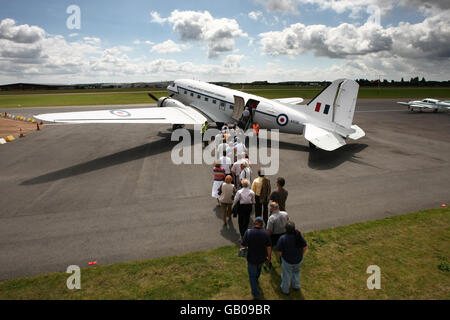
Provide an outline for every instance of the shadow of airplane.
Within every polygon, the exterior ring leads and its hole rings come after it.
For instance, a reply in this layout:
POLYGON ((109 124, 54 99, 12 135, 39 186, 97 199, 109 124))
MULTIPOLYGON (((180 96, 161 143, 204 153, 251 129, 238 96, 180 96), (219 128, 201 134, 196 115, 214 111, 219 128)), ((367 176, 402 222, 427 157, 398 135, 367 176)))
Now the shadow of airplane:
POLYGON ((45 174, 22 182, 19 185, 33 185, 51 182, 79 175, 114 166, 166 152, 170 151, 179 141, 171 141, 171 132, 160 132, 156 135, 163 138, 162 139, 116 153, 99 158, 63 169, 45 174))
POLYGON ((318 170, 327 170, 335 168, 347 161, 363 165, 372 167, 377 168, 377 167, 360 160, 359 161, 357 154, 369 146, 366 144, 348 144, 334 151, 330 152, 319 149, 314 149, 310 151, 308 161, 308 166, 313 169, 318 170))
MULTIPOLYGON (((308 165, 311 169, 320 170, 329 170, 337 167, 343 163, 348 161, 359 164, 373 167, 377 167, 360 160, 359 160, 356 154, 364 150, 369 145, 356 143, 352 144, 348 144, 338 149, 331 152, 319 149, 312 149, 308 146, 301 145, 301 144, 282 141, 279 141, 279 150, 287 150, 303 152, 309 152, 308 165)), ((263 143, 267 143, 267 148, 271 148, 271 140, 264 141, 263 139, 260 139, 260 145, 263 143)))
MULTIPOLYGON (((171 132, 158 132, 157 136, 161 137, 162 139, 129 149, 112 154, 83 163, 49 173, 21 182, 20 185, 33 185, 47 183, 91 172, 117 165, 144 158, 170 151, 173 147, 179 143, 178 141, 171 141, 171 132)), ((375 167, 357 159, 355 154, 365 149, 368 146, 364 144, 352 144, 346 145, 335 151, 329 152, 318 149, 310 151, 309 147, 294 143, 279 141, 279 148, 285 150, 291 150, 303 152, 309 152, 308 164, 310 168, 318 170, 326 170, 334 168, 347 161, 351 161, 357 163, 375 167)), ((194 144, 194 132, 190 128, 191 144, 194 144)), ((271 145, 270 140, 267 140, 267 145, 269 149, 271 145)))

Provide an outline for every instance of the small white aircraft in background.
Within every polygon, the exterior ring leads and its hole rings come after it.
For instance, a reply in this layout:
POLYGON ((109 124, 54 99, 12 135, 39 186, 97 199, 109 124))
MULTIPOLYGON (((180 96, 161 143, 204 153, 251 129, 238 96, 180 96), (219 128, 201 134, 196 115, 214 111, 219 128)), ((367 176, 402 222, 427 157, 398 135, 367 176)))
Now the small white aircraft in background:
POLYGON ((398 102, 396 103, 406 105, 408 106, 408 110, 412 112, 415 110, 419 110, 420 113, 424 110, 432 110, 436 113, 440 110, 450 110, 450 101, 440 101, 436 99, 427 98, 420 101, 398 102))
POLYGON ((332 82, 307 104, 299 105, 303 100, 302 98, 269 99, 235 90, 203 82, 192 80, 176 80, 166 88, 171 96, 158 99, 151 94, 148 95, 157 101, 157 108, 116 109, 96 111, 43 114, 34 117, 43 121, 67 123, 145 123, 172 124, 174 129, 187 125, 203 125, 205 121, 214 122, 221 128, 224 123, 233 123, 240 120, 245 109, 249 109, 253 123, 258 123, 261 129, 279 129, 280 132, 304 135, 305 139, 309 141, 311 149, 317 147, 324 150, 332 151, 346 144, 346 137, 355 140, 365 136, 365 132, 356 125, 352 124, 359 87, 355 81, 348 79, 339 79, 332 82))

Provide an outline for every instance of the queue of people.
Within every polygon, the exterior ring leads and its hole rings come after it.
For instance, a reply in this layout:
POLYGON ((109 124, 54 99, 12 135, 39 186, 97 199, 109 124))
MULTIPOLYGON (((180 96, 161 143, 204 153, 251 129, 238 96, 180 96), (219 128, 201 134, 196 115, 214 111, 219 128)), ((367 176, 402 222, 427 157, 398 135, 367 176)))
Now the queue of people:
POLYGON ((271 261, 272 251, 275 251, 282 269, 280 290, 285 294, 289 294, 290 286, 295 290, 300 290, 300 266, 307 248, 307 244, 300 231, 296 229, 294 222, 290 220, 285 208, 289 192, 284 188, 286 182, 284 178, 278 177, 276 181, 276 189, 272 191, 270 180, 265 176, 263 169, 257 171, 258 176, 252 181, 252 171, 245 144, 237 135, 241 129, 236 125, 225 125, 215 139, 217 157, 213 170, 213 178, 212 195, 217 201, 217 206, 221 208, 224 229, 232 222, 232 217, 237 217, 238 221, 241 247, 248 248, 247 258, 248 272, 252 295, 254 299, 260 299, 258 282, 263 266, 268 273, 273 266, 271 261), (253 228, 249 229, 250 218, 254 209, 255 215, 253 228))

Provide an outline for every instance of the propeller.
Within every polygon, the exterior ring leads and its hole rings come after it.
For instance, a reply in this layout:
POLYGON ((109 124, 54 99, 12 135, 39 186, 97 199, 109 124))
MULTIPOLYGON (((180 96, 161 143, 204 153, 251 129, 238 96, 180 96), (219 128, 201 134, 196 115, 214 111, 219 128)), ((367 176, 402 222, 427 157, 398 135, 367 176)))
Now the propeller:
POLYGON ((159 99, 151 93, 148 93, 148 96, 157 102, 159 101, 159 99))

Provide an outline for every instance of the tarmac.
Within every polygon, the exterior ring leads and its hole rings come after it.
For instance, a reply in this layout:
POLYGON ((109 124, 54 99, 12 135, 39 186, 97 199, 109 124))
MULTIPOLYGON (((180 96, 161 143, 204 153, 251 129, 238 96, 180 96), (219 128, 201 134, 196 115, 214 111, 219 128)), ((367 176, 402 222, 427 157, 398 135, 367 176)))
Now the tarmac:
MULTIPOLYGON (((51 272, 64 272, 69 265, 88 266, 88 262, 96 260, 99 265, 176 255, 233 244, 239 239, 237 219, 227 228, 222 227, 221 213, 211 195, 212 179, 212 167, 205 165, 174 165, 171 160, 171 150, 179 142, 171 141, 171 131, 168 125, 130 125, 122 124, 100 125, 49 125, 40 131, 28 134, 25 138, 0 146, 0 280, 51 272)), ((358 100, 354 122, 366 131, 366 137, 356 141, 349 140, 347 145, 334 152, 317 150, 310 152, 307 141, 301 136, 280 134, 280 169, 277 175, 269 177, 274 189, 277 176, 285 177, 289 194, 286 207, 290 217, 304 232, 377 219, 437 207, 450 201, 450 113, 411 113, 393 100, 374 100, 358 100)), ((74 111, 71 107, 0 109, 14 114, 28 116, 40 113, 74 111)), ((100 109, 106 106, 76 107, 78 111, 100 109)), ((113 106, 106 109, 120 109, 128 106, 113 106)), ((256 177, 256 167, 251 177, 256 177)))

